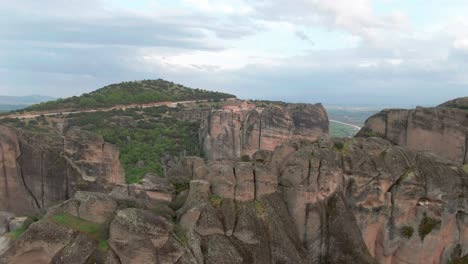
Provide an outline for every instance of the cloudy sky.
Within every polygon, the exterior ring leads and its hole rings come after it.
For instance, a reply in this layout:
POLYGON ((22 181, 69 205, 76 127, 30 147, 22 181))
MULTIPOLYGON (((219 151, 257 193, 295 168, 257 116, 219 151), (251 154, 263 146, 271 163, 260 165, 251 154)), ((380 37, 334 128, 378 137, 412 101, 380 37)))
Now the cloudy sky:
POLYGON ((468 96, 468 0, 294 0, 158 0, 0 0, 0 95, 41 94, 62 97, 88 92, 111 83, 132 80, 162 78, 193 87, 230 92, 244 98, 259 98, 300 102, 322 102, 326 104, 374 105, 395 106, 433 105, 458 96, 468 96))

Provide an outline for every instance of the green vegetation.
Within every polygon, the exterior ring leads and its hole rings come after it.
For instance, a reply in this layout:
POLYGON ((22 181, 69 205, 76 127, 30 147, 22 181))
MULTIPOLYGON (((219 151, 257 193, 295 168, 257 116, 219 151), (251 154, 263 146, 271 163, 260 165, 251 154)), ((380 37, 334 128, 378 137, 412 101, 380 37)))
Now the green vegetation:
POLYGON ((98 248, 104 251, 108 249, 108 225, 104 224, 99 224, 79 218, 69 214, 65 213, 61 213, 51 217, 51 220, 57 224, 65 227, 70 228, 89 235, 98 240, 98 248))
POLYGON ((418 228, 418 232, 421 239, 422 240, 424 240, 425 236, 432 232, 432 230, 437 229, 439 229, 441 225, 441 220, 429 217, 426 213, 424 213, 423 218, 420 223, 418 228))
POLYGON ((255 208, 257 215, 263 216, 265 213, 266 209, 264 205, 261 201, 257 200, 255 200, 254 203, 255 208))
POLYGON ((28 218, 22 225, 22 226, 16 229, 9 232, 9 235, 15 240, 19 239, 29 227, 30 225, 38 220, 37 218, 33 219, 34 218, 28 218))
POLYGON ((48 130, 47 129, 43 127, 44 121, 39 122, 38 119, 43 120, 38 117, 36 119, 24 120, 17 118, 10 118, 6 118, 0 119, 0 124, 11 126, 16 128, 20 128, 27 131, 38 132, 48 132, 48 130))
POLYGON ((456 258, 450 261, 449 263, 452 264, 468 264, 468 254, 462 257, 456 258))
POLYGON ((251 160, 250 156, 248 155, 242 155, 241 160, 243 162, 250 162, 251 160))
POLYGON ((38 111, 62 109, 90 109, 111 107, 117 105, 141 104, 146 103, 170 101, 201 100, 210 100, 214 102, 223 99, 231 98, 236 96, 229 94, 198 89, 193 89, 177 84, 160 79, 157 80, 149 80, 125 82, 107 86, 90 93, 85 94, 64 99, 59 99, 55 101, 51 101, 38 104, 25 108, 26 111, 38 111))
POLYGON ((175 224, 174 226, 173 233, 180 241, 184 246, 187 246, 188 244, 188 239, 186 231, 178 224, 175 224))
MULTIPOLYGON (((178 111, 178 109, 172 109, 165 107, 153 107, 155 108, 117 110, 106 112, 83 113, 71 115, 68 121, 68 127, 77 127, 102 135, 105 141, 114 144, 119 147, 120 153, 120 159, 125 171, 127 183, 135 183, 141 180, 146 173, 156 173, 160 175, 164 175, 164 165, 162 159, 168 155, 173 156, 191 155, 202 156, 199 145, 198 132, 199 124, 196 122, 187 122, 176 119, 167 114, 170 111, 178 111)), ((178 192, 188 189, 188 182, 175 184, 178 192)))
POLYGON ((221 206, 223 201, 223 200, 220 196, 216 195, 210 194, 210 197, 209 198, 211 203, 213 207, 217 208, 221 206))
POLYGON ((334 144, 334 148, 340 151, 343 150, 344 146, 344 143, 342 142, 335 142, 334 144))
POLYGON ((376 132, 372 131, 368 131, 366 134, 367 137, 379 137, 379 136, 376 132))
POLYGON ((468 164, 466 164, 463 166, 463 170, 467 173, 468 173, 468 164))
POLYGON ((349 143, 347 142, 334 142, 334 148, 340 152, 344 153, 348 153, 349 151, 349 143))
POLYGON ((176 194, 178 194, 186 190, 189 190, 190 184, 190 182, 188 181, 185 181, 181 182, 174 182, 173 184, 175 188, 176 192, 176 194))
POLYGON ((414 231, 413 227, 409 226, 404 226, 400 228, 400 234, 404 237, 408 239, 411 238, 414 232, 414 231))

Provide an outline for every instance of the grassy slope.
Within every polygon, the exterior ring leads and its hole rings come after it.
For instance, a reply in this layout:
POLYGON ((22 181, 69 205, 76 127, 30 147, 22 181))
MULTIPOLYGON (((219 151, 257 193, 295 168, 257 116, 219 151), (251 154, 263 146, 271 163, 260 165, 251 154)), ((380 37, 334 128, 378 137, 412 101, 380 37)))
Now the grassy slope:
POLYGON ((86 109, 111 107, 117 105, 171 101, 198 100, 218 100, 236 97, 233 95, 225 93, 215 92, 198 89, 193 89, 177 84, 160 79, 156 80, 149 80, 126 82, 110 85, 102 88, 90 93, 64 99, 59 99, 55 101, 46 102, 30 106, 25 109, 27 111, 37 111, 61 109, 86 109))
POLYGON ((107 244, 108 236, 108 226, 104 224, 102 225, 82 219, 69 214, 64 213, 60 213, 51 217, 51 220, 57 224, 65 227, 70 228, 89 235, 94 238, 98 240, 98 248, 104 251, 108 249, 108 242, 107 244))

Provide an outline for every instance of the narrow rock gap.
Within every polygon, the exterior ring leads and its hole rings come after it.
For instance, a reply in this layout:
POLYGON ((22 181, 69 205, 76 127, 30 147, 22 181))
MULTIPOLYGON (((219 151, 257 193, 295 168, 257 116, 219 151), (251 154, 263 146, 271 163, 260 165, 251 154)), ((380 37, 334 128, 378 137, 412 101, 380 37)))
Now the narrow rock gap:
POLYGON ((408 134, 410 121, 411 115, 415 112, 411 111, 408 111, 406 121, 406 126, 404 131, 405 133, 405 135, 404 140, 405 138, 404 146, 408 146, 408 134))
POLYGON ((308 169, 306 183, 308 188, 310 185, 310 180, 312 167, 312 163, 309 157, 308 164, 308 169))
POLYGON ((235 180, 234 189, 234 198, 233 198, 235 201, 237 193, 238 179, 237 180, 236 169, 234 165, 233 168, 233 175, 235 180))
POLYGON ((40 165, 41 181, 41 204, 43 208, 44 206, 44 186, 45 176, 44 178, 45 171, 44 173, 45 165, 45 154, 44 150, 41 150, 41 161, 40 165))
POLYGON ((307 241, 308 235, 308 219, 309 219, 312 208, 312 204, 308 203, 306 205, 305 223, 305 230, 303 238, 303 247, 307 249, 308 239, 307 241))
MULTIPOLYGON (((22 180, 24 186, 26 190, 30 195, 33 198, 34 202, 38 209, 42 208, 41 207, 37 199, 27 185, 25 180, 22 166, 20 164, 19 160, 21 159, 22 155, 22 153, 20 153, 16 160, 16 165, 18 173, 22 180)), ((21 147, 20 148, 21 150, 21 147)))
POLYGON ((4 149, 2 144, 0 144, 0 150, 2 154, 2 169, 4 177, 5 195, 5 197, 9 197, 8 179, 7 171, 6 171, 5 154, 4 149))
POLYGON ((462 162, 463 164, 468 163, 468 133, 466 133, 465 136, 465 146, 464 157, 462 162))
POLYGON ((259 131, 258 146, 259 151, 261 148, 262 131, 262 113, 260 113, 260 118, 259 131))
POLYGON ((319 189, 319 181, 321 177, 321 172, 323 159, 321 158, 319 161, 318 171, 317 180, 316 178, 317 191, 321 191, 319 189))
POLYGON ((255 167, 252 169, 254 180, 253 178, 254 182, 254 200, 258 199, 257 198, 257 177, 255 167))

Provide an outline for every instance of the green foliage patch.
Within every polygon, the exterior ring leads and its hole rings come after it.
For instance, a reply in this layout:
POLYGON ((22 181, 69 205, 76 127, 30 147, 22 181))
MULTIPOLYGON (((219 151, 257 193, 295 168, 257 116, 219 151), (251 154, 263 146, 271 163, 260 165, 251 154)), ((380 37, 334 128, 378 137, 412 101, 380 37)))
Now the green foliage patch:
POLYGON ((220 196, 216 195, 210 194, 210 197, 209 198, 211 203, 213 207, 217 208, 221 206, 223 201, 223 200, 220 196))
POLYGON ((251 161, 251 159, 249 155, 242 155, 241 160, 243 162, 247 162, 251 161))
POLYGON ((426 236, 434 230, 439 229, 440 229, 441 225, 441 221, 442 220, 429 217, 426 213, 424 213, 423 218, 420 223, 418 228, 418 232, 421 239, 422 240, 424 240, 425 236, 426 236))
POLYGON ((264 204, 262 204, 264 203, 258 200, 255 200, 254 203, 255 208, 257 215, 263 216, 265 213, 266 209, 264 204))
POLYGON ((69 214, 65 213, 61 213, 53 216, 51 218, 52 221, 57 224, 89 235, 98 240, 98 249, 105 251, 108 249, 108 225, 104 224, 99 224, 79 218, 69 214))
POLYGON ((404 226, 400 228, 400 234, 404 237, 408 239, 411 238, 414 232, 414 231, 413 227, 409 226, 404 226))
MULTIPOLYGON (((173 156, 190 155, 201 156, 201 150, 199 144, 198 132, 199 124, 195 122, 182 121, 167 115, 166 113, 170 109, 163 107, 156 107, 140 110, 136 109, 120 110, 105 112, 83 113, 71 116, 67 123, 70 128, 76 126, 101 135, 105 141, 118 146, 120 153, 120 157, 121 163, 125 170, 126 180, 127 183, 136 183, 140 181, 146 173, 155 173, 160 175, 164 175, 164 168, 162 158, 168 155, 173 156), (120 117, 126 117, 136 122, 136 127, 123 126, 116 120, 120 117)), ((182 186, 176 186, 179 192, 183 189, 188 189, 187 182, 182 186)))
POLYGON ((9 232, 8 234, 15 240, 19 239, 29 227, 32 223, 36 222, 39 219, 35 219, 29 218, 22 224, 22 226, 16 229, 9 232))

